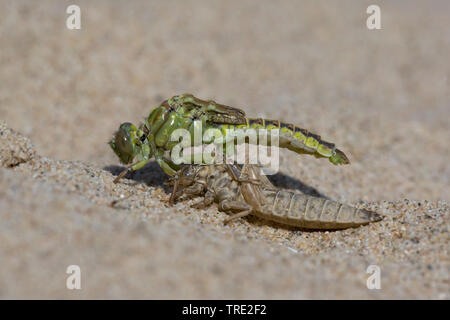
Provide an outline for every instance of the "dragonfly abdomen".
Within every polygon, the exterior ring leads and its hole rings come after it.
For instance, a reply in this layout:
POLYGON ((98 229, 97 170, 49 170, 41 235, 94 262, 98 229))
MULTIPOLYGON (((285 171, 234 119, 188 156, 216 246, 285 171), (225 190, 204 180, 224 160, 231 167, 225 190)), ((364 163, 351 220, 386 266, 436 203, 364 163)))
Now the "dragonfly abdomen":
MULTIPOLYGON (((277 120, 272 120, 260 118, 246 118, 246 123, 238 125, 226 124, 219 125, 223 135, 225 135, 230 132, 240 129, 245 132, 247 129, 258 130, 263 129, 267 130, 269 134, 272 129, 279 129, 279 147, 288 149, 300 154, 312 154, 317 157, 324 157, 329 159, 334 165, 343 164, 348 164, 349 160, 343 152, 335 147, 335 144, 322 140, 320 136, 310 132, 307 130, 288 123, 277 120)), ((270 136, 267 139, 267 144, 270 145, 270 136)), ((256 143, 260 143, 259 139, 256 143)))

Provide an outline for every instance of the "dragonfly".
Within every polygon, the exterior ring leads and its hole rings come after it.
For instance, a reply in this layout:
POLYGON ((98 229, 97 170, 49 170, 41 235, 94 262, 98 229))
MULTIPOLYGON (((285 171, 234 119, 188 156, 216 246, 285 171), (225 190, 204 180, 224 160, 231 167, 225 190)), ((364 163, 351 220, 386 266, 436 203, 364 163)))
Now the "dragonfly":
MULTIPOLYGON (((174 96, 164 101, 157 107, 151 110, 150 114, 141 125, 137 126, 129 122, 122 123, 108 144, 123 163, 128 167, 118 175, 114 182, 118 182, 129 171, 133 172, 142 168, 154 157, 159 166, 170 176, 175 176, 181 167, 165 155, 180 142, 172 140, 171 135, 178 129, 186 129, 192 137, 200 127, 202 136, 209 129, 217 129, 225 136, 231 132, 241 130, 245 135, 247 130, 264 130, 270 134, 275 129, 279 137, 279 147, 288 149, 299 154, 309 154, 319 158, 327 158, 335 165, 348 164, 349 160, 346 155, 333 144, 322 139, 319 135, 312 133, 305 129, 282 121, 259 118, 247 118, 245 113, 242 109, 220 104, 212 100, 202 100, 188 93, 174 96)), ((191 139, 191 146, 194 147, 198 145, 195 139, 191 139)), ((235 139, 233 143, 244 143, 249 141, 239 142, 235 139)), ((258 139, 255 144, 262 143, 258 139)), ((213 143, 211 140, 205 143, 213 143)), ((201 141, 202 145, 206 141, 201 141)))

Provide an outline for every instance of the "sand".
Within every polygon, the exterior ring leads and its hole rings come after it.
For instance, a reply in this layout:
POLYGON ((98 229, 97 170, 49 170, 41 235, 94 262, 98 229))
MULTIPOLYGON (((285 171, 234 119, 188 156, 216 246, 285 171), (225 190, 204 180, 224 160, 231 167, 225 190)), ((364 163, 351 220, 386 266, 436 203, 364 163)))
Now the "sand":
POLYGON ((394 3, 380 1, 383 30, 369 31, 365 25, 367 1, 313 1, 277 3, 270 1, 184 2, 116 1, 79 1, 82 12, 82 30, 65 29, 67 1, 41 1, 38 6, 30 1, 1 1, 0 24, 0 284, 0 298, 86 298, 315 299, 450 298, 449 224, 450 150, 449 100, 450 50, 449 6, 445 1, 394 3), (214 205, 204 210, 190 209, 191 200, 167 206, 166 176, 154 162, 116 185, 112 182, 122 167, 106 143, 122 121, 140 122, 162 100, 185 91, 244 109, 249 116, 275 118, 300 125, 335 143, 350 156, 351 166, 334 167, 327 161, 282 150, 280 172, 271 178, 277 186, 304 191, 375 211, 385 216, 383 221, 359 228, 331 232, 298 230, 248 217, 223 226, 225 215, 214 205), (81 269, 81 290, 66 289, 66 267, 77 264, 81 269), (381 290, 369 290, 366 285, 368 265, 379 265, 381 272, 381 290), (113 207, 110 202, 125 197, 113 207))

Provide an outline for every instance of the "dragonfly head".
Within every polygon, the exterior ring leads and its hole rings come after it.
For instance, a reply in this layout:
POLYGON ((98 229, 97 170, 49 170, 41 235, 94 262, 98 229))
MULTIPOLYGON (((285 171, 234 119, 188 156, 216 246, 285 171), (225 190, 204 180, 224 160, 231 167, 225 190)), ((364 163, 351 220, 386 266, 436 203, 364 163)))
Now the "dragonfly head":
POLYGON ((131 123, 126 122, 121 124, 118 131, 115 134, 113 138, 109 143, 110 146, 119 158, 122 163, 126 164, 130 164, 136 156, 141 156, 138 158, 144 158, 142 157, 148 158, 151 156, 147 141, 147 138, 144 132, 131 123))

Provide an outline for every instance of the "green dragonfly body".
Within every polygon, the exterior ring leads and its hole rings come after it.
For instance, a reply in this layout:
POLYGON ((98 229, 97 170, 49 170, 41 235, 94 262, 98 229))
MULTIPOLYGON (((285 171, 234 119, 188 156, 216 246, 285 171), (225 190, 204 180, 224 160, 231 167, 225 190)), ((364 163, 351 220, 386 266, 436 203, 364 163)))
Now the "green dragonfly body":
MULTIPOLYGON (((165 152, 171 150, 180 141, 171 141, 171 135, 177 129, 186 129, 193 136, 197 126, 201 125, 202 138, 207 129, 219 129, 224 136, 234 130, 259 130, 264 129, 270 134, 271 130, 279 129, 279 147, 288 149, 300 154, 310 154, 315 156, 328 158, 334 165, 350 163, 348 159, 343 152, 338 149, 331 143, 322 140, 321 137, 297 126, 276 120, 245 118, 245 112, 239 109, 209 101, 199 99, 190 94, 184 94, 175 96, 165 101, 159 106, 153 109, 148 117, 139 128, 130 123, 123 123, 110 142, 111 147, 124 164, 131 164, 128 169, 135 171, 145 166, 153 156, 164 172, 172 176, 181 168, 165 156, 165 152)), ((194 138, 191 146, 196 146, 194 138)))

